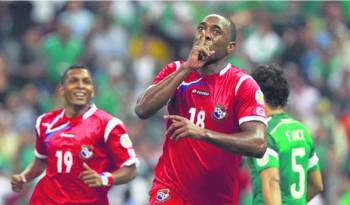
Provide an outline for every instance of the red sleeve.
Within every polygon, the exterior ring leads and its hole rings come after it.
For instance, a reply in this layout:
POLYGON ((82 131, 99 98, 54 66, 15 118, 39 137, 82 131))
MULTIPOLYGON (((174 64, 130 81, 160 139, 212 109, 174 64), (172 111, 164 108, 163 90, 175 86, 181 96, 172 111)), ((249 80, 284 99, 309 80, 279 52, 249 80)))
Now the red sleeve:
POLYGON ((181 63, 181 61, 174 61, 174 62, 167 64, 157 75, 153 81, 152 84, 156 84, 158 83, 170 74, 174 72, 175 71, 180 67, 181 63))
POLYGON ((38 117, 36 121, 36 127, 35 131, 36 135, 35 148, 35 156, 38 158, 43 159, 47 158, 47 151, 44 140, 44 134, 45 130, 42 125, 42 118, 45 116, 43 115, 42 115, 38 117))
MULTIPOLYGON (((114 118, 110 121, 114 121, 118 123, 112 123, 115 125, 112 129, 108 135, 108 132, 106 137, 107 137, 106 141, 109 152, 110 152, 113 159, 116 167, 129 166, 133 164, 138 164, 139 162, 137 158, 136 159, 136 154, 134 150, 132 142, 129 137, 128 134, 126 127, 123 124, 119 119, 114 118)), ((112 128, 108 128, 108 124, 106 130, 110 129, 112 128)))
POLYGON ((258 85, 252 77, 248 75, 245 75, 241 77, 240 81, 237 85, 236 91, 236 95, 238 99, 238 117, 240 126, 243 122, 251 121, 260 121, 266 124, 266 118, 265 111, 264 98, 263 94, 258 85))

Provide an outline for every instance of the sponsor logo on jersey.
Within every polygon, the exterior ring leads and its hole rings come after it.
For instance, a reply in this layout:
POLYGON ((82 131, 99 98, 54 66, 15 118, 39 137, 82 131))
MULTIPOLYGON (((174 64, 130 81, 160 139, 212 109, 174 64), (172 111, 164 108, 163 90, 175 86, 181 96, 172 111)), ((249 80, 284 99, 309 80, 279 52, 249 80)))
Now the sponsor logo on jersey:
POLYGON ((226 118, 227 116, 227 108, 225 106, 221 105, 216 105, 212 114, 212 116, 216 119, 220 120, 226 118))
POLYGON ((169 199, 170 197, 170 190, 168 189, 160 189, 159 191, 158 189, 156 196, 156 200, 159 202, 163 202, 169 199))
POLYGON ((257 107, 257 114, 261 116, 265 116, 265 112, 264 108, 260 107, 257 107))
POLYGON ((131 148, 132 146, 132 142, 129 137, 128 134, 123 134, 120 138, 120 145, 121 143, 122 147, 127 148, 131 148))
POLYGON ((258 104, 263 105, 264 105, 264 96, 261 90, 257 90, 255 94, 255 98, 258 104))
POLYGON ((62 137, 73 138, 76 136, 74 134, 64 133, 60 133, 61 138, 62 137))
POLYGON ((193 88, 192 93, 205 96, 209 96, 209 92, 205 91, 197 90, 198 89, 194 89, 193 88))
POLYGON ((93 148, 92 146, 84 145, 83 145, 81 150, 80 153, 80 157, 84 159, 88 159, 92 157, 93 155, 93 148))

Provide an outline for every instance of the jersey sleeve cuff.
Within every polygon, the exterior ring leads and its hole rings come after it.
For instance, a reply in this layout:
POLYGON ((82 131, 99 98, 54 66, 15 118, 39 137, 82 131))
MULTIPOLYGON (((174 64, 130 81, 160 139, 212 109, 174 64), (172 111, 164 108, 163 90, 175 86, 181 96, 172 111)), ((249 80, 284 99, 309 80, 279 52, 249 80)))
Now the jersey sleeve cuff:
POLYGON ((130 166, 134 164, 137 166, 135 167, 138 167, 140 163, 138 159, 135 157, 131 157, 133 158, 130 158, 124 162, 121 166, 121 167, 126 166, 130 166))
POLYGON ((47 155, 40 154, 37 150, 34 150, 34 153, 37 158, 42 159, 47 159, 47 155))
POLYGON ((253 121, 258 121, 264 123, 267 127, 267 121, 265 117, 259 116, 246 116, 239 119, 239 125, 240 125, 246 122, 253 121))
POLYGON ((311 158, 309 158, 308 163, 308 170, 312 169, 313 168, 318 164, 319 160, 319 159, 316 153, 315 152, 311 158))

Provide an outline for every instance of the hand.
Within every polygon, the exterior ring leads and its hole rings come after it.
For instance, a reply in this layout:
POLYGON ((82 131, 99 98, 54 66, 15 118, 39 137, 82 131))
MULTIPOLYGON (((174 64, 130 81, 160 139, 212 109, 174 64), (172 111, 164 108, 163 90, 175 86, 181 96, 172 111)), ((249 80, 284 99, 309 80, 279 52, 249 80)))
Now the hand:
POLYGON ((197 126, 189 120, 186 118, 176 115, 165 115, 164 118, 167 119, 172 120, 173 123, 172 123, 168 129, 167 128, 166 134, 171 133, 172 133, 170 137, 172 139, 177 140, 183 137, 190 137, 196 139, 200 139, 204 137, 205 135, 205 130, 197 126))
POLYGON ((15 174, 17 175, 12 175, 11 179, 11 183, 12 189, 14 192, 18 192, 22 191, 23 187, 23 186, 26 182, 25 177, 22 175, 21 175, 15 174))
POLYGON ((84 171, 80 173, 79 177, 84 183, 88 185, 88 187, 101 187, 102 185, 102 181, 101 177, 96 171, 92 169, 85 163, 83 163, 84 171))
POLYGON ((205 46, 205 34, 203 33, 199 38, 197 42, 193 47, 186 62, 184 64, 185 67, 189 69, 195 70, 201 68, 207 61, 209 57, 215 53, 215 51, 211 50, 210 49, 206 44, 205 46))

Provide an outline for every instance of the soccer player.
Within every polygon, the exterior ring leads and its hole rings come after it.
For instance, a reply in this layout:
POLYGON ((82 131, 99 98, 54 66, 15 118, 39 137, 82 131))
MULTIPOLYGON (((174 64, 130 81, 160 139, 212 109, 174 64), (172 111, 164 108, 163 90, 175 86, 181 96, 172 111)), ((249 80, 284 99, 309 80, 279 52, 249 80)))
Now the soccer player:
POLYGON ((234 24, 228 19, 220 15, 212 14, 204 18, 196 30, 193 46, 186 61, 178 61, 172 62, 165 66, 155 79, 152 84, 138 100, 135 111, 140 118, 144 119, 149 117, 167 104, 169 115, 165 116, 167 124, 166 138, 163 149, 163 153, 155 169, 155 176, 150 193, 150 204, 199 205, 238 205, 238 173, 241 155, 262 157, 266 149, 266 124, 263 95, 257 83, 245 72, 228 63, 228 58, 235 48, 235 39, 236 33, 234 24))
POLYGON ((63 75, 59 89, 64 99, 64 108, 45 113, 36 119, 36 135, 35 158, 29 166, 20 174, 13 175, 11 179, 12 189, 17 192, 21 191, 24 184, 31 181, 42 173, 46 168, 46 173, 36 186, 29 202, 30 205, 108 205, 107 192, 111 186, 126 183, 133 179, 137 175, 136 165, 138 161, 126 129, 122 121, 97 108, 90 101, 94 96, 94 87, 92 78, 88 68, 78 65, 73 65, 67 69, 63 75))
POLYGON ((249 158, 248 163, 252 180, 253 188, 253 205, 278 205, 282 204, 287 205, 304 205, 323 189, 322 179, 318 162, 318 158, 314 150, 313 140, 308 129, 301 123, 285 113, 283 109, 287 103, 289 92, 288 84, 281 71, 273 65, 261 65, 251 74, 259 85, 264 93, 266 106, 266 113, 268 117, 268 138, 267 136, 268 146, 267 150, 262 159, 249 158))

